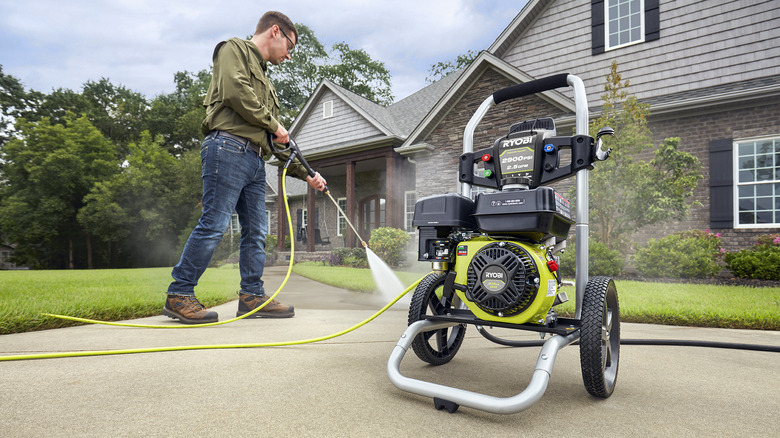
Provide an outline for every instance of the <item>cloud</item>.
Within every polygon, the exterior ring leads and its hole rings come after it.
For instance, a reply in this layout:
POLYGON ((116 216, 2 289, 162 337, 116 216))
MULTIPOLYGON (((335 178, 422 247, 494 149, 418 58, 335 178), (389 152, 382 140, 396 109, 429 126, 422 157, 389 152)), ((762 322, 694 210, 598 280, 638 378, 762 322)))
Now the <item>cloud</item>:
POLYGON ((85 82, 105 78, 150 97, 173 90, 173 75, 179 71, 197 71, 208 68, 210 54, 216 42, 233 36, 244 37, 252 33, 259 17, 267 9, 283 11, 296 22, 307 24, 327 47, 343 40, 353 48, 366 50, 374 59, 384 62, 393 77, 395 97, 399 99, 425 86, 425 78, 430 65, 468 51, 486 49, 520 10, 525 2, 502 0, 486 1, 448 0, 397 0, 391 1, 335 0, 271 1, 261 4, 245 0, 226 2, 169 0, 162 2, 147 0, 119 0, 95 2, 88 0, 38 0, 16 1, 0 0, 3 12, 0 16, 0 61, 4 72, 20 79, 26 87, 46 92, 59 88, 79 90, 85 82))

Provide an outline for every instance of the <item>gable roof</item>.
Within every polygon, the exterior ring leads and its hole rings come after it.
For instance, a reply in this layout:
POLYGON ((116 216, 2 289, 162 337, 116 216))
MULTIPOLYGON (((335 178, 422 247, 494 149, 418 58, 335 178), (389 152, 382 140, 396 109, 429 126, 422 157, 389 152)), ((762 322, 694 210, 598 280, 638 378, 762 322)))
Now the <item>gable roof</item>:
MULTIPOLYGON (((517 69, 488 52, 482 51, 470 65, 460 72, 451 74, 452 84, 445 93, 405 140, 402 146, 395 150, 403 155, 417 152, 431 148, 420 142, 432 131, 433 131, 471 87, 478 81, 487 70, 493 70, 517 83, 524 83, 536 79, 517 69)), ((550 90, 539 94, 540 97, 561 108, 568 113, 574 113, 575 106, 573 101, 556 90, 550 90)))
POLYGON ((554 2, 554 0, 530 0, 488 49, 488 52, 500 58, 520 40, 525 33, 542 13, 542 12, 554 2))
POLYGON ((387 107, 379 105, 327 79, 322 80, 306 103, 289 130, 293 137, 300 133, 304 126, 313 115, 324 97, 332 93, 371 126, 379 132, 381 139, 374 136, 356 140, 351 143, 343 143, 331 145, 326 148, 319 148, 316 152, 306 145, 299 145, 302 150, 310 149, 314 153, 321 152, 325 149, 336 150, 347 147, 352 150, 363 145, 367 147, 375 144, 382 139, 394 139, 396 145, 401 143, 429 112, 442 96, 449 90, 458 74, 454 74, 446 77, 387 107))

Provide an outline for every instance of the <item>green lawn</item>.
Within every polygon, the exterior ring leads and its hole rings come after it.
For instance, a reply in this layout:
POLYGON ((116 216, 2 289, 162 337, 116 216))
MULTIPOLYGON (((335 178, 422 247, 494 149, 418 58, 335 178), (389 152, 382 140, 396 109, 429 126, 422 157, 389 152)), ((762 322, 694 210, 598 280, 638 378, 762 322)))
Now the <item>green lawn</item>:
MULTIPOLYGON (((171 280, 169 267, 143 269, 72 271, 0 271, 0 334, 14 333, 69 326, 77 323, 41 316, 40 313, 55 313, 87 318, 113 321, 160 314, 166 289, 171 280)), ((617 281, 622 321, 698 326, 780 330, 780 287, 760 288, 690 284, 651 283, 630 281, 617 281)), ((375 289, 370 270, 327 266, 320 263, 302 263, 294 266, 295 273, 335 286, 358 291, 371 292, 375 289)), ((206 271, 198 287, 198 298, 208 307, 235 299, 239 281, 239 271, 231 265, 220 269, 211 268, 206 271)), ((421 277, 420 273, 399 272, 399 278, 404 285, 408 286, 421 277)), ((573 304, 568 303, 560 307, 561 313, 573 310, 573 304)), ((567 288, 569 294, 573 299, 573 288, 567 288)))
MULTIPOLYGON (((620 303, 621 321, 671 325, 780 330, 780 287, 761 288, 677 283, 659 283, 617 280, 616 284, 620 303)), ((294 273, 335 286, 354 290, 373 291, 374 284, 369 270, 326 266, 320 263, 303 263, 294 265, 294 273)), ((572 316, 574 309, 574 287, 564 288, 570 297, 570 302, 556 308, 561 316, 572 316)), ((412 285, 422 274, 401 272, 398 277, 405 286, 412 285)))
MULTIPOLYGON (((73 322, 42 316, 41 313, 53 313, 86 318, 112 321, 160 314, 165 298, 165 292, 171 281, 171 268, 148 268, 144 269, 32 271, 0 271, 0 334, 15 333, 75 325, 73 322)), ((208 307, 223 303, 235 298, 240 280, 239 270, 231 267, 222 269, 207 269, 198 286, 198 299, 208 307)))

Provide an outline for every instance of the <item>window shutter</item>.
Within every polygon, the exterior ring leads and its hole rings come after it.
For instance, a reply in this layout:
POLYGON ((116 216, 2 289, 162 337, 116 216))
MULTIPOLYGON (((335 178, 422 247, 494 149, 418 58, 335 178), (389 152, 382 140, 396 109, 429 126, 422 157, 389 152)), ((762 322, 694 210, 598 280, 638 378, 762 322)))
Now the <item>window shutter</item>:
POLYGON ((592 55, 604 53, 605 49, 605 38, 604 40, 605 31, 604 0, 591 0, 591 16, 592 38, 592 55))
POLYGON ((660 21, 659 0, 645 0, 645 42, 656 40, 660 38, 660 21))
POLYGON ((733 139, 722 139, 709 142, 710 180, 710 228, 715 229, 729 229, 734 227, 733 208, 733 139))
MULTIPOLYGON (((605 52, 605 0, 591 0, 591 17, 592 39, 592 55, 600 54, 605 52)), ((645 42, 656 40, 660 39, 660 15, 659 0, 645 0, 645 18, 645 42)))

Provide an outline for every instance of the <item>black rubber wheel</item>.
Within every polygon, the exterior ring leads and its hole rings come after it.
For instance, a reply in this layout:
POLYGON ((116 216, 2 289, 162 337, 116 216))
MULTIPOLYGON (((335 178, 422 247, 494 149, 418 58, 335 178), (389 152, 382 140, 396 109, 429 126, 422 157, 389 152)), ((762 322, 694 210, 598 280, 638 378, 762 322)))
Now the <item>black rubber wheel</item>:
POLYGON ((586 389, 591 395, 602 398, 608 398, 614 390, 618 373, 620 342, 620 330, 618 297, 614 281, 609 277, 593 277, 587 283, 583 297, 582 314, 582 322, 580 344, 580 355, 582 375, 586 389))
MULTIPOLYGON (((458 351, 463 341, 466 329, 465 325, 458 325, 444 329, 419 333, 411 344, 416 355, 423 361, 433 365, 442 365, 450 361, 458 351)), ((409 312, 408 323, 411 324, 422 319, 427 315, 446 315, 452 309, 456 308, 460 301, 459 297, 453 293, 451 300, 443 297, 443 286, 446 274, 429 274, 419 283, 412 297, 409 312)))

